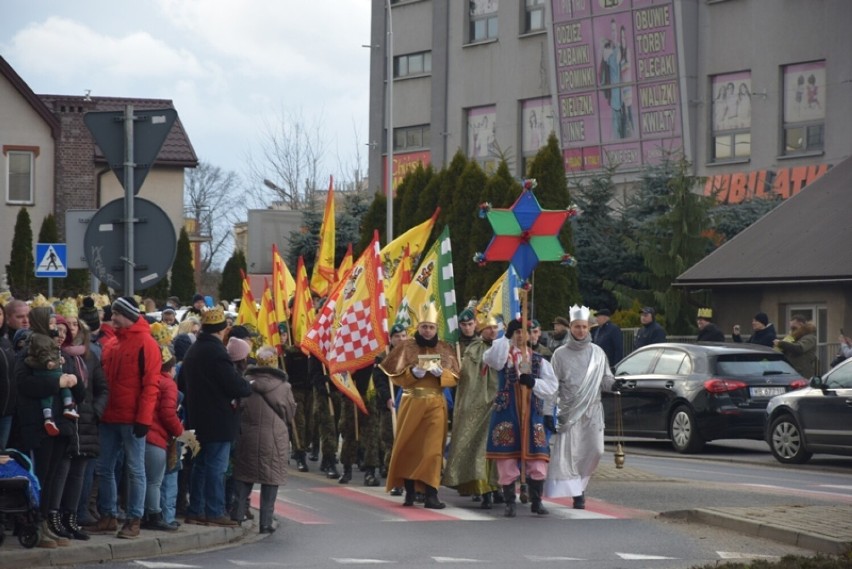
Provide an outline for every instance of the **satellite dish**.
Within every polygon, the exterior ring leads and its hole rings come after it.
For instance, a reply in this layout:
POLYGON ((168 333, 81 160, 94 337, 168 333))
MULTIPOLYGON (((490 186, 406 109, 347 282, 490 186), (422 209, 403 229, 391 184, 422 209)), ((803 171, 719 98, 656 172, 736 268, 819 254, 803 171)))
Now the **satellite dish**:
MULTIPOLYGON (((134 290, 147 289, 164 278, 174 262, 177 244, 174 227, 167 214, 156 203, 135 196, 133 205, 135 221, 134 228, 134 290)), ((90 272, 98 279, 116 291, 123 291, 125 280, 124 276, 127 265, 125 258, 125 217, 124 197, 107 204, 97 211, 89 223, 84 240, 84 252, 90 272)))

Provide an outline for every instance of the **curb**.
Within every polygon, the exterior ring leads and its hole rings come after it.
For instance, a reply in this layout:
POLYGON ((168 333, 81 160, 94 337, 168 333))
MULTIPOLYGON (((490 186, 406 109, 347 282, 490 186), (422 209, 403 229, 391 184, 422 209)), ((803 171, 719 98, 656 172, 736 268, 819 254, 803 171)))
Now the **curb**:
POLYGON ((12 569, 102 563, 147 558, 201 549, 211 549, 251 538, 253 526, 235 528, 196 526, 199 530, 191 531, 180 531, 170 534, 147 532, 148 536, 132 540, 123 540, 112 537, 92 536, 92 540, 85 542, 74 541, 70 546, 51 549, 25 549, 18 546, 17 541, 13 536, 6 534, 6 540, 14 545, 12 549, 4 545, 0 559, 0 569, 12 569))
POLYGON ((767 523, 722 511, 706 509, 661 512, 658 517, 714 526, 734 531, 739 533, 763 538, 827 554, 838 555, 852 550, 852 540, 827 536, 805 531, 791 527, 783 527, 769 519, 767 523))

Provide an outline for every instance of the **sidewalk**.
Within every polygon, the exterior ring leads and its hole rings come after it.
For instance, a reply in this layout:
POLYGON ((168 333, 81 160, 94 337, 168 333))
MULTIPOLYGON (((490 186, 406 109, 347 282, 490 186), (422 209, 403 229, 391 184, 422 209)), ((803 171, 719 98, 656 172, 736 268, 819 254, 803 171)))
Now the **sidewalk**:
POLYGON ((167 532, 142 530, 139 538, 130 540, 117 538, 113 535, 93 535, 89 541, 72 541, 70 546, 51 549, 26 549, 21 546, 16 537, 7 531, 4 542, 0 549, 0 569, 13 569, 99 563, 123 560, 141 559, 199 549, 212 549, 243 540, 253 540, 263 537, 257 531, 257 527, 246 523, 243 527, 229 528, 183 524, 178 532, 167 532))

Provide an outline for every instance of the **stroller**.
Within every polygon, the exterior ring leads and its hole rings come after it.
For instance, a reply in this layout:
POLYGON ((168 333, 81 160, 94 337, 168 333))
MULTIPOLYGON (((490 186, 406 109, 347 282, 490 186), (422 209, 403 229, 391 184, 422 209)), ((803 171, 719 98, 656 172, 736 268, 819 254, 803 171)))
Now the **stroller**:
POLYGON ((0 450, 0 547, 5 539, 5 531, 7 526, 11 527, 21 545, 26 548, 32 548, 39 543, 38 522, 39 495, 40 490, 38 481, 34 474, 32 464, 28 457, 23 453, 14 449, 0 450))

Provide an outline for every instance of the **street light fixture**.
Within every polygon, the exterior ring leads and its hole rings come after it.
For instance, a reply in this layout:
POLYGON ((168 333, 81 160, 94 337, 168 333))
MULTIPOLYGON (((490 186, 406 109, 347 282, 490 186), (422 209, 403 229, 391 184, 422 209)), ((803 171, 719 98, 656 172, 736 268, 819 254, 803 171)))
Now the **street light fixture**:
POLYGON ((386 207, 386 226, 387 244, 393 240, 393 181, 392 177, 393 169, 393 51, 393 38, 392 23, 391 0, 386 0, 387 20, 387 72, 387 157, 386 172, 387 183, 386 196, 387 200, 386 207))
POLYGON ((268 179, 263 179, 263 184, 270 189, 284 196, 288 199, 292 201, 294 199, 290 193, 286 190, 280 187, 270 180, 268 179))

